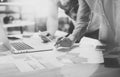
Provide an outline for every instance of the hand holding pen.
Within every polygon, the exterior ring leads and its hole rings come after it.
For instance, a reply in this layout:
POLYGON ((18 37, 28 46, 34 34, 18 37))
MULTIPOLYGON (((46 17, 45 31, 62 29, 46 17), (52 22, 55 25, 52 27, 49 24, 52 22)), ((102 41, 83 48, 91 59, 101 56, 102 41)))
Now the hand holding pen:
POLYGON ((67 38, 68 34, 67 36, 58 38, 54 46, 57 48, 60 47, 71 47, 72 46, 74 42, 68 37, 67 38))

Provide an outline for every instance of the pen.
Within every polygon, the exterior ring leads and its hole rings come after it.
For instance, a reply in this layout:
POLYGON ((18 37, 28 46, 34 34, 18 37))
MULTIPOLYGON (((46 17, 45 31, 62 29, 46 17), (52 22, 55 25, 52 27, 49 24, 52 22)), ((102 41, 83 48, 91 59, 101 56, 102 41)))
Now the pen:
POLYGON ((54 45, 56 49, 57 48, 60 47, 60 44, 59 44, 62 40, 70 35, 71 34, 67 34, 66 36, 58 38, 58 39, 54 45))

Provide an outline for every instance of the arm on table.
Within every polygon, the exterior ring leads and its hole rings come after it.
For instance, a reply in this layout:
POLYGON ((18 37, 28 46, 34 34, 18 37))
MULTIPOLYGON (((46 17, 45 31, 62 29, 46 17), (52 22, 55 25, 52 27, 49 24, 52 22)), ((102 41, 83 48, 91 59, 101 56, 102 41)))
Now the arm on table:
POLYGON ((79 6, 77 14, 77 17, 75 23, 75 30, 74 28, 72 35, 71 33, 72 39, 72 40, 76 41, 80 41, 82 37, 83 37, 86 32, 90 19, 90 16, 91 12, 90 8, 85 0, 78 0, 79 2, 79 6))

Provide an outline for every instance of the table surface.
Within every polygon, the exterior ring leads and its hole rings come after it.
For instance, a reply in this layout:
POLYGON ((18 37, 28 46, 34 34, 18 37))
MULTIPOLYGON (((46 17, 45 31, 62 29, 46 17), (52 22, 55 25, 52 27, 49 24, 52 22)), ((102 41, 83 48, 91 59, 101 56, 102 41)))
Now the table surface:
MULTIPOLYGON (((90 49, 94 47, 98 44, 95 43, 98 42, 98 41, 94 39, 84 38, 80 44, 79 45, 81 46, 77 47, 77 46, 71 50, 65 49, 62 50, 62 49, 50 51, 42 52, 29 53, 21 54, 9 54, 9 52, 0 52, 0 77, 120 77, 120 69, 118 68, 108 68, 104 67, 104 65, 100 63, 95 61, 95 62, 91 60, 94 60, 92 56, 94 55, 91 55, 96 53, 89 53, 93 50, 90 49), (14 61, 15 61, 19 63, 21 64, 17 65, 20 66, 25 70, 23 67, 24 67, 24 64, 22 63, 22 65, 20 62, 23 62, 22 59, 23 61, 23 57, 26 62, 26 59, 29 60, 28 56, 29 57, 33 56, 37 58, 32 58, 33 61, 30 62, 35 62, 37 66, 37 64, 38 58, 40 62, 42 57, 46 58, 44 60, 49 60, 54 63, 56 64, 58 63, 54 62, 54 58, 58 57, 58 56, 65 60, 66 60, 66 56, 64 55, 70 56, 70 59, 73 59, 74 57, 74 63, 70 63, 66 61, 67 64, 65 64, 62 66, 55 67, 47 68, 43 69, 39 68, 33 69, 32 71, 22 72, 21 71, 16 65, 14 61), (90 58, 88 55, 92 57, 90 60, 89 58, 90 62, 88 63, 82 63, 84 62, 83 58, 81 58, 84 57, 90 58), (79 52, 79 56, 81 55, 82 57, 78 58, 75 58, 74 55, 76 56, 77 54, 77 57, 79 52), (89 42, 89 46, 88 44, 89 42), (86 52, 88 53, 85 53, 86 52)), ((98 58, 100 57, 94 56, 94 58, 98 58)), ((43 60, 41 61, 45 62, 43 60)), ((28 68, 27 70, 29 70, 28 68)), ((68 58, 67 59, 68 61, 68 58)), ((59 66, 59 63, 58 64, 59 66)))

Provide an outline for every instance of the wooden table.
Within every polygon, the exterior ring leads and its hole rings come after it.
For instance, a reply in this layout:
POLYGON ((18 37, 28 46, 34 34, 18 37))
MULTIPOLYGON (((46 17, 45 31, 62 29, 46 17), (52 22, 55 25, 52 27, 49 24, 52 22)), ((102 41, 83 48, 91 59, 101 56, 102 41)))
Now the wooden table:
MULTIPOLYGON (((18 70, 18 69, 15 65, 15 64, 11 62, 7 62, 1 63, 3 61, 5 61, 5 59, 2 60, 1 58, 0 61, 1 59, 0 66, 0 77, 120 77, 120 69, 118 68, 108 68, 104 67, 104 65, 103 64, 95 63, 82 63, 68 64, 61 67, 48 69, 37 70, 28 72, 20 72, 20 70, 18 70)), ((29 53, 16 55, 10 54, 6 56, 19 56, 19 55, 24 57, 24 56, 32 54, 37 55, 46 53, 44 54, 48 54, 44 56, 48 57, 46 56, 51 55, 52 55, 52 53, 55 55, 60 54, 64 54, 68 53, 68 52, 54 51, 45 51, 47 52, 43 52, 29 53)), ((77 51, 73 50, 69 52, 71 52, 79 52, 77 51)), ((84 44, 86 44, 87 41, 85 42, 81 42, 84 44)), ((6 53, 0 52, 0 54, 4 54, 6 53)), ((88 46, 86 46, 86 50, 88 48, 89 50, 88 46)), ((80 47, 79 47, 78 50, 82 48, 80 47)), ((3 57, 3 55, 0 56, 3 57)), ((85 39, 87 40, 89 39, 85 39)), ((93 38, 92 40, 94 40, 93 38)), ((80 52, 82 51, 78 51, 80 52)), ((84 48, 84 45, 83 46, 84 48)))

